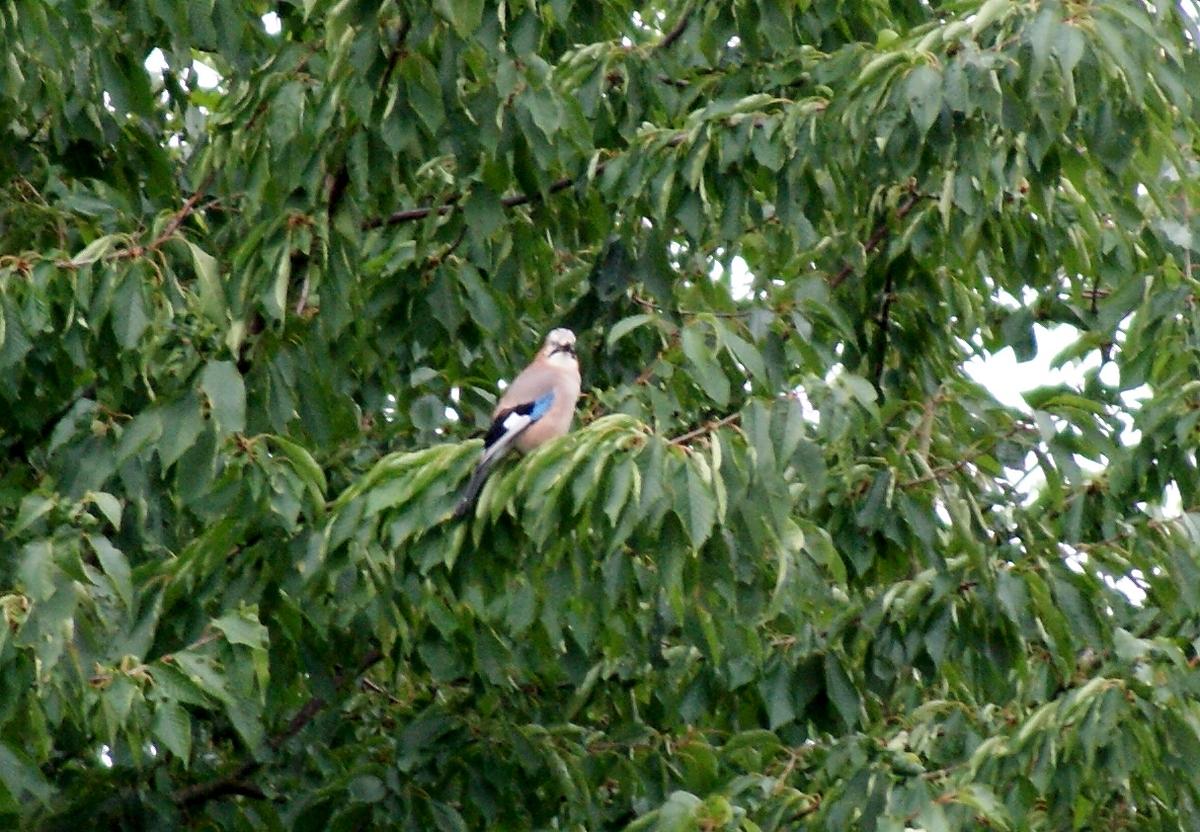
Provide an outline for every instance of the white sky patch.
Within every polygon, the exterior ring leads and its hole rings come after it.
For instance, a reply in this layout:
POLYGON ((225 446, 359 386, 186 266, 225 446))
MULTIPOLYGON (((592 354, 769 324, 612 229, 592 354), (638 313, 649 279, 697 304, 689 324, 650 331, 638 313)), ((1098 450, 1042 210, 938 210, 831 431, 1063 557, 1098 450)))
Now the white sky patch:
POLYGON ((160 48, 155 47, 148 55, 144 63, 146 70, 152 74, 160 76, 167 65, 164 54, 160 48))
MULTIPOLYGON (((1147 596, 1147 585, 1144 574, 1138 569, 1132 569, 1128 575, 1114 576, 1102 572, 1098 574, 1109 587, 1116 590, 1126 597, 1135 606, 1142 606, 1147 596)), ((1064 543, 1059 545, 1064 554, 1063 561, 1067 567, 1077 574, 1082 574, 1087 571, 1088 555, 1064 543)))
POLYGON ((274 12, 268 12, 262 16, 262 22, 265 32, 269 35, 278 35, 281 31, 281 21, 278 15, 274 12))
POLYGON ((730 277, 731 293, 735 299, 750 297, 754 276, 749 270, 748 265, 742 257, 736 255, 732 260, 730 266, 730 277))
POLYGON ((196 77, 196 82, 199 87, 206 89, 216 89, 220 84, 222 78, 216 70, 201 61, 197 60, 193 62, 192 67, 196 77))
MULTIPOLYGON (((745 301, 752 297, 752 289, 754 278, 745 260, 739 256, 734 256, 731 261, 728 276, 731 297, 736 301, 745 301)), ((711 268, 710 275, 715 282, 725 279, 726 273, 724 265, 716 261, 711 268)))
POLYGON ((1100 358, 1094 351, 1081 360, 1070 361, 1057 368, 1051 366, 1054 357, 1077 340, 1080 333, 1075 327, 1065 324, 1050 328, 1034 323, 1034 331, 1037 348, 1036 355, 1029 361, 1019 362, 1011 346, 984 357, 972 358, 963 365, 964 371, 1002 403, 1026 413, 1032 412, 1022 394, 1043 386, 1062 384, 1076 390, 1081 388, 1087 371, 1100 366, 1100 358))
MULTIPOLYGON (((208 89, 216 89, 224 78, 213 68, 200 60, 193 60, 192 69, 196 85, 201 88, 208 89)), ((167 62, 161 49, 156 47, 147 56, 144 62, 144 66, 149 73, 160 77, 167 68, 167 62)))

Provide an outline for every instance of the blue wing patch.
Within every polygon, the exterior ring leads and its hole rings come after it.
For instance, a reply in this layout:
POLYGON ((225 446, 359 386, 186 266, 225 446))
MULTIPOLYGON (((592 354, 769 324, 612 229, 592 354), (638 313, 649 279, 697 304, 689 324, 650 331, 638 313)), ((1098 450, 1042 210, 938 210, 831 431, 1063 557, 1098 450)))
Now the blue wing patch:
POLYGON ((537 399, 532 403, 532 407, 529 412, 532 422, 540 419, 550 409, 555 397, 554 391, 550 391, 537 399))
POLYGON ((526 402, 497 414, 485 437, 485 448, 489 448, 507 434, 520 432, 546 414, 552 405, 555 397, 554 392, 550 391, 532 402, 526 402))

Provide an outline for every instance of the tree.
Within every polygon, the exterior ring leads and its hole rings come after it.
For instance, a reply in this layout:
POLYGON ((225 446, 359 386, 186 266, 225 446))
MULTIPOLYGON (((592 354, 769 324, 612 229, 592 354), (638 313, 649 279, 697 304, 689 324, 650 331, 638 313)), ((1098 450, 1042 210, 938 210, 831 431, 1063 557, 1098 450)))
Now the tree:
POLYGON ((1192 829, 1200 825, 1198 659, 1200 324, 1192 266, 1199 68, 1195 9, 1188 4, 1109 2, 504 2, 79 2, 0 5, 0 111, 8 152, 0 156, 0 611, 0 812, 7 826, 235 829, 1192 829), (577 432, 498 471, 468 522, 448 519, 496 393, 554 324, 579 332, 586 390, 577 432), (1026 411, 1004 406, 962 370, 974 354, 1035 355, 1034 323, 1075 326, 1079 338, 1058 360, 1089 360, 1084 382, 1033 390, 1026 411))

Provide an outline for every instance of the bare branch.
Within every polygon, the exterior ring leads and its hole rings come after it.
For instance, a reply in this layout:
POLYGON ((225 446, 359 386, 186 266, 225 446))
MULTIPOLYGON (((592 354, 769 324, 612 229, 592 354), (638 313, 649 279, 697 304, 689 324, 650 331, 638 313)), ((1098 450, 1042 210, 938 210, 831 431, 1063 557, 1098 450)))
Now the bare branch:
POLYGON ((737 412, 729 415, 717 420, 710 421, 699 427, 669 440, 669 444, 676 445, 684 445, 695 439, 709 434, 722 427, 735 423, 740 420, 741 413, 737 412))
POLYGON ((689 2, 684 8, 675 24, 658 43, 655 47, 656 50, 665 50, 674 44, 682 35, 688 26, 693 8, 689 2))
MULTIPOLYGON (((182 806, 192 806, 225 796, 237 794, 259 796, 263 793, 245 780, 263 765, 255 759, 247 759, 222 776, 178 789, 172 794, 172 802, 182 806)), ((320 696, 313 696, 300 708, 289 722, 286 729, 268 739, 268 746, 273 750, 277 750, 288 740, 296 735, 327 707, 328 702, 320 696)), ((375 649, 367 653, 354 675, 359 677, 383 658, 382 651, 375 649)), ((340 674, 334 677, 334 687, 339 689, 349 680, 346 674, 340 674)))
MULTIPOLYGON (((890 228, 886 217, 875 228, 864 246, 866 253, 870 254, 875 252, 889 236, 890 228)), ((923 195, 914 193, 897 209, 895 219, 900 220, 907 216, 916 206, 921 199, 923 195)), ((830 289, 836 289, 853 271, 853 266, 847 263, 829 281, 830 289)))

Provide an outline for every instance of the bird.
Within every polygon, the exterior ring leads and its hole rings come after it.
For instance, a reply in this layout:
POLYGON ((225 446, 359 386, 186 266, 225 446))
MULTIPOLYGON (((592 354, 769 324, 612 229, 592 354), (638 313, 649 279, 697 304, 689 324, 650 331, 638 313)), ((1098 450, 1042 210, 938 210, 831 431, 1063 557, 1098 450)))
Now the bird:
POLYGON ((524 454, 550 440, 565 435, 570 429, 581 388, 581 376, 576 351, 576 336, 570 329, 557 328, 550 331, 536 357, 513 381, 505 390, 492 414, 493 421, 484 439, 484 451, 454 511, 454 518, 461 518, 471 511, 486 480, 496 462, 514 447, 524 454))

